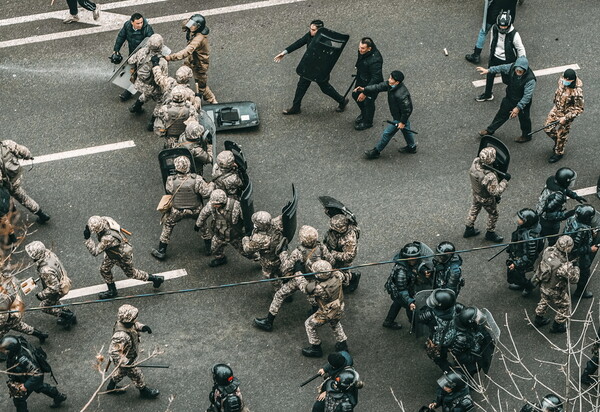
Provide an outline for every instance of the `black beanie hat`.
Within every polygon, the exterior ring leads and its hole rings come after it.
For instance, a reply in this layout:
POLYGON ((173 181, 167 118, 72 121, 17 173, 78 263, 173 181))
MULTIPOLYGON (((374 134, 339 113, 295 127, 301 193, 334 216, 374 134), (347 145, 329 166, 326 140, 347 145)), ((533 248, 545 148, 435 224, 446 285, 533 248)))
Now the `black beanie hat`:
POLYGON ((402 72, 398 70, 395 70, 391 72, 391 76, 394 80, 399 82, 401 83, 404 79, 404 75, 402 72))
POLYGON ((336 369, 338 369, 344 366, 345 364, 345 357, 338 352, 336 352, 329 355, 328 356, 328 363, 336 369))
POLYGON ((564 72, 563 76, 565 79, 570 80, 572 81, 577 79, 576 72, 572 69, 568 69, 564 72))

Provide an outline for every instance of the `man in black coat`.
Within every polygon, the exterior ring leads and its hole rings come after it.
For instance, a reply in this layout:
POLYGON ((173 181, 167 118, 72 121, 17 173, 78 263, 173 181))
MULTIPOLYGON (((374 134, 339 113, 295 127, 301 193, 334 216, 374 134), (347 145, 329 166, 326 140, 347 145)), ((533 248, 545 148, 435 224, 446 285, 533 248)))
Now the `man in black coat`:
MULTIPOLYGON (((360 87, 364 87, 377 84, 384 81, 382 71, 383 59, 372 39, 368 37, 365 37, 360 40, 358 51, 358 56, 356 64, 356 86, 360 87)), ((361 111, 355 122, 355 129, 359 131, 367 129, 373 126, 373 119, 375 111, 375 102, 377 94, 367 96, 365 93, 355 92, 351 93, 354 100, 355 100, 361 111)))
POLYGON ((377 94, 381 92, 387 92, 390 111, 394 122, 386 127, 377 145, 371 150, 365 152, 366 159, 375 159, 379 157, 381 152, 386 146, 396 133, 400 130, 403 135, 407 145, 399 149, 400 152, 414 154, 417 150, 417 146, 414 138, 414 134, 410 131, 411 127, 409 117, 412 113, 413 107, 410 94, 403 82, 404 78, 404 74, 399 70, 395 70, 391 74, 388 80, 380 83, 363 87, 357 87, 353 91, 363 93, 368 96, 377 94))
MULTIPOLYGON (((307 49, 318 30, 324 26, 323 20, 313 20, 310 24, 309 31, 301 38, 289 46, 275 57, 274 61, 278 63, 288 54, 306 45, 307 49)), ((310 80, 300 77, 297 86, 293 102, 292 107, 283 111, 283 115, 292 115, 301 113, 301 103, 304 96, 311 84, 310 80)), ((343 112, 349 100, 337 92, 327 78, 324 82, 317 83, 323 93, 329 96, 339 103, 336 112, 343 112)))

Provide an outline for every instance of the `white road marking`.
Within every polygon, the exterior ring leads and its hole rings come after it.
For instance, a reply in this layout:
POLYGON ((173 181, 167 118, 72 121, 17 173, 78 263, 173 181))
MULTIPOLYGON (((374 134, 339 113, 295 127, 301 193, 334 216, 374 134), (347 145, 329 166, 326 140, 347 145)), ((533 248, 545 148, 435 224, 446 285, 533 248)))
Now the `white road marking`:
MULTIPOLYGON (((107 290, 106 284, 102 284, 98 285, 92 286, 72 290, 60 300, 68 300, 84 296, 92 295, 107 290)), ((118 290, 151 283, 153 282, 146 282, 133 279, 128 279, 115 282, 115 284, 118 290)), ((165 280, 187 276, 188 274, 184 268, 175 270, 156 274, 156 275, 165 277, 165 280)))
POLYGON ((22 166, 42 163, 76 157, 123 149, 128 148, 135 147, 134 141, 130 140, 129 141, 90 147, 82 149, 79 149, 34 157, 34 160, 19 160, 22 166))
POLYGON ((595 186, 591 186, 593 187, 589 187, 576 190, 574 192, 581 196, 583 196, 595 194, 597 193, 597 187, 595 186))
MULTIPOLYGON (((0 42, 0 49, 28 44, 36 43, 100 33, 119 30, 124 22, 130 16, 125 16, 120 22, 116 23, 111 19, 104 25, 88 28, 67 31, 4 41, 0 42)), ((200 13, 206 16, 229 13, 275 6, 279 5, 303 2, 308 0, 268 0, 232 6, 199 11, 192 11, 184 13, 148 19, 151 24, 166 23, 166 22, 179 21, 196 13, 200 13)), ((62 11, 55 15, 54 12, 44 14, 53 14, 49 18, 54 17, 63 19, 66 13, 62 11)), ((8 20, 25 19, 18 22, 27 22, 28 15, 14 19, 6 19, 8 20)), ((102 24, 102 13, 100 19, 97 23, 90 19, 89 24, 102 24)), ((87 17, 80 16, 81 21, 88 22, 87 17)), ((111 3, 111 5, 127 3, 126 1, 119 3, 111 3)), ((107 8, 105 4, 101 6, 104 11, 107 8)), ((0 19, 0 23, 4 21, 0 19)))
MULTIPOLYGON (((551 74, 562 73, 566 70, 570 68, 576 70, 581 68, 576 64, 569 64, 571 65, 566 65, 537 70, 534 70, 534 74, 538 77, 551 74)), ((472 83, 474 87, 481 87, 485 86, 486 80, 484 79, 482 80, 473 81, 472 83)), ((496 76, 494 80, 494 84, 498 84, 502 82, 501 76, 496 76)))

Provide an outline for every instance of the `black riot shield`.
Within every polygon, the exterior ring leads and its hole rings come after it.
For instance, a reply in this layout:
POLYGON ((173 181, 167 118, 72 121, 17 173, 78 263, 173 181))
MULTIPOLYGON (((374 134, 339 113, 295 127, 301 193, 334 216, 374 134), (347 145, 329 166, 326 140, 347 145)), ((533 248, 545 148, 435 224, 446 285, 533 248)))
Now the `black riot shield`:
POLYGON ((176 174, 174 164, 174 159, 180 156, 186 156, 190 161, 190 173, 196 173, 196 169, 193 156, 189 149, 181 147, 178 148, 165 149, 159 152, 158 158, 163 181, 163 187, 165 184, 168 176, 176 174))
POLYGON ((252 182, 248 181, 248 184, 244 188, 240 197, 240 203, 242 214, 243 224, 244 228, 245 236, 251 236, 253 229, 253 224, 251 218, 254 213, 253 194, 253 189, 252 182))
POLYGON ((213 120, 207 113, 203 108, 198 115, 198 121, 205 129, 205 138, 208 143, 212 144, 212 152, 213 158, 216 162, 216 155, 217 157, 216 149, 217 151, 216 144, 216 134, 217 130, 215 124, 213 120))
POLYGON ((291 242, 295 234, 297 227, 297 216, 298 196, 294 184, 292 184, 292 198, 282 209, 282 216, 283 236, 287 239, 288 243, 291 242))
POLYGON ((347 217, 351 224, 358 225, 355 215, 341 202, 332 197, 328 196, 319 196, 318 198, 325 210, 325 212, 330 218, 338 214, 343 214, 347 217))
POLYGON ((424 256, 418 260, 419 262, 417 268, 417 278, 415 284, 415 289, 416 291, 429 289, 433 287, 434 273, 434 266, 433 257, 434 253, 431 248, 422 242, 417 242, 414 243, 418 243, 420 248, 420 256, 424 256))
POLYGON ((414 298, 416 307, 414 313, 413 329, 412 331, 418 339, 425 336, 429 336, 430 332, 429 326, 419 321, 419 316, 423 311, 427 310, 427 306, 426 302, 429 297, 434 291, 433 289, 425 289, 416 293, 414 298))
POLYGON ((309 80, 320 83, 328 80, 331 72, 349 39, 349 35, 341 34, 325 28, 321 28, 314 37, 310 43, 307 50, 298 65, 296 71, 298 75, 309 80))
POLYGON ((496 160, 491 166, 495 169, 503 173, 507 173, 510 161, 510 154, 509 150, 505 144, 494 136, 486 135, 481 139, 479 148, 477 154, 478 155, 481 150, 487 147, 494 147, 496 150, 496 160))
POLYGON ((256 105, 254 102, 248 101, 233 102, 203 105, 203 109, 214 122, 217 131, 255 127, 259 125, 260 121, 256 105))
POLYGON ((239 175, 245 188, 249 182, 249 177, 247 173, 247 162, 240 146, 236 143, 232 141, 227 140, 223 142, 225 150, 229 150, 233 153, 236 163, 238 167, 239 175))

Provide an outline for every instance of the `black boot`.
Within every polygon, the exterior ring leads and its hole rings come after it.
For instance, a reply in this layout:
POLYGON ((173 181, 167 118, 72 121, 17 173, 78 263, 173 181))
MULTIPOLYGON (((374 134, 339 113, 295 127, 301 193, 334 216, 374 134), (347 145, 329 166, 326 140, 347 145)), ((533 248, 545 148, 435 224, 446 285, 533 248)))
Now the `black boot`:
POLYGON ((226 256, 222 256, 224 257, 212 259, 210 263, 209 261, 209 266, 211 267, 215 267, 223 265, 227 263, 227 258, 226 256))
POLYGON ((485 235, 485 239, 492 242, 497 243, 503 242, 504 238, 498 234, 494 231, 487 231, 485 235))
POLYGON ((156 389, 151 389, 146 386, 140 389, 139 388, 140 393, 140 397, 148 399, 153 399, 159 396, 160 392, 156 389))
POLYGON ((480 232, 479 230, 474 228, 474 226, 466 226, 465 230, 462 237, 467 238, 476 236, 480 234, 480 232))
POLYGON ((102 300, 104 299, 108 299, 116 297, 118 294, 116 286, 114 283, 109 283, 108 285, 107 283, 108 290, 104 292, 99 293, 98 297, 102 300))
POLYGON ((43 224, 50 220, 50 216, 45 213, 40 209, 39 211, 35 213, 38 217, 37 221, 39 224, 43 224))
POLYGON ((355 291, 358 287, 360 280, 361 276, 361 272, 355 271, 357 272, 350 272, 351 274, 352 275, 347 289, 348 293, 351 293, 355 291))
POLYGON ((337 342, 335 345, 335 350, 339 352, 340 351, 344 351, 349 352, 349 351, 346 340, 345 340, 341 342, 337 342))
POLYGON ((587 291, 585 287, 583 286, 578 285, 575 291, 572 296, 573 299, 578 299, 582 298, 583 299, 588 299, 593 297, 593 295, 591 292, 587 291))
POLYGON ((151 116, 151 117, 147 124, 147 130, 151 132, 154 130, 154 122, 156 118, 155 116, 151 116))
POLYGON ((107 387, 107 393, 111 395, 120 395, 125 394, 126 390, 119 386, 111 379, 108 384, 107 387))
POLYGON ((153 282, 153 287, 156 288, 160 288, 160 287, 164 281, 164 277, 162 276, 153 275, 149 275, 148 280, 152 282, 153 282))
POLYGON ((550 324, 550 319, 548 319, 542 316, 536 315, 533 323, 534 323, 535 326, 540 327, 547 325, 549 322, 550 324))
POLYGON ((275 315, 273 315, 269 312, 266 318, 255 318, 254 321, 254 325, 258 328, 265 331, 270 332, 273 330, 273 323, 275 319, 275 315))
POLYGON ((206 256, 210 256, 211 254, 211 239, 205 239, 204 242, 204 251, 206 256))
POLYGON ((159 242, 159 244, 158 249, 153 249, 151 253, 153 256, 159 260, 164 260, 166 257, 166 252, 168 244, 161 242, 159 242))
POLYGON ((548 331, 551 333, 565 333, 566 331, 566 322, 560 324, 555 321, 554 321, 550 330, 548 331))
POLYGON ((312 345, 308 347, 302 349, 302 354, 307 357, 322 357, 323 355, 322 349, 320 344, 318 345, 312 345))
POLYGON ((44 343, 49 336, 47 333, 42 332, 37 329, 34 328, 32 335, 38 338, 39 342, 42 344, 44 343))
POLYGON ((474 50, 475 51, 471 54, 467 54, 465 57, 466 60, 474 64, 479 64, 480 62, 480 56, 482 49, 480 48, 475 47, 474 50))
POLYGON ((129 109, 130 112, 133 113, 138 113, 138 114, 143 112, 143 108, 142 107, 144 103, 142 102, 138 99, 129 109))
POLYGON ((67 399, 67 396, 66 395, 62 393, 58 393, 53 399, 53 404, 49 406, 51 407, 49 408, 56 408, 60 407, 63 402, 67 399))
POLYGON ((398 330, 402 329, 402 325, 396 322, 392 321, 385 320, 382 325, 383 327, 395 330, 398 330))
POLYGON ((364 157, 369 160, 379 158, 380 156, 380 152, 375 148, 372 149, 364 152, 364 157))
POLYGON ((57 319, 57 324, 64 327, 64 328, 68 330, 71 326, 76 324, 78 322, 74 313, 68 309, 62 308, 58 318, 57 319))
POLYGON ((120 100, 124 102, 130 99, 133 95, 128 90, 124 90, 119 96, 120 100))

